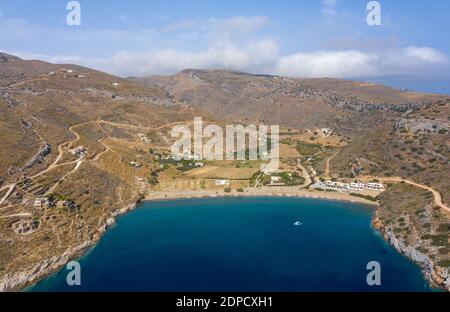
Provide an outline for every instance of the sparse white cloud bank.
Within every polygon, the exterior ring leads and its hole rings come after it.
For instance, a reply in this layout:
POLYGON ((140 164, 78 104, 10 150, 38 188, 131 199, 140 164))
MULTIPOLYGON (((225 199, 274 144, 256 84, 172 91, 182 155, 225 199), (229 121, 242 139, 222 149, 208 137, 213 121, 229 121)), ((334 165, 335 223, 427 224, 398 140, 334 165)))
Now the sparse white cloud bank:
MULTIPOLYGON (((272 23, 269 18, 262 16, 235 16, 227 18, 210 18, 202 20, 185 20, 170 22, 158 29, 153 28, 130 30, 102 29, 70 29, 50 28, 28 23, 22 20, 8 18, 0 20, 0 50, 27 59, 38 59, 55 63, 75 63, 122 76, 142 76, 154 74, 172 74, 187 68, 210 69, 214 68, 297 77, 324 77, 347 78, 419 75, 432 75, 438 70, 442 73, 450 73, 449 59, 446 54, 431 47, 421 46, 390 47, 385 50, 333 49, 307 52, 284 53, 275 35, 263 31, 272 23), (68 48, 55 54, 42 53, 39 47, 48 47, 56 42, 62 46, 68 48), (24 48, 19 45, 13 50, 6 48, 6 44, 15 46, 22 41, 30 44, 24 48), (94 51, 90 49, 98 46, 105 47, 104 51, 94 51), (35 42, 36 50, 30 52, 27 48, 35 42), (192 43, 193 38, 199 38, 198 45, 192 43), (165 37, 177 38, 165 43, 165 37), (16 34, 11 39, 11 33, 16 34)), ((324 0, 322 14, 326 19, 336 15, 336 0, 324 0)), ((125 23, 128 19, 124 14, 118 14, 113 18, 125 23)))
POLYGON ((155 74, 172 74, 187 68, 210 69, 224 69, 298 77, 326 77, 343 78, 376 77, 395 75, 413 75, 426 74, 449 66, 448 56, 429 47, 419 47, 411 46, 384 52, 373 53, 355 50, 320 51, 307 53, 299 53, 283 56, 279 56, 279 47, 271 38, 238 46, 231 42, 218 42, 203 51, 197 52, 174 49, 161 49, 142 51, 133 51, 121 50, 110 57, 102 58, 93 58, 76 56, 36 54, 17 51, 3 51, 27 59, 38 59, 56 63, 75 63, 122 76, 141 76, 155 74))

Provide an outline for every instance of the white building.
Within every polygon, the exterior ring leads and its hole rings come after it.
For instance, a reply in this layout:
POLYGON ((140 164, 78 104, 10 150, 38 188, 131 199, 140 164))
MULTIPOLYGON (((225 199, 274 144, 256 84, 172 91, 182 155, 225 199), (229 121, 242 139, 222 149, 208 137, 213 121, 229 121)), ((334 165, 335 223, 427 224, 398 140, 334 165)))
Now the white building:
POLYGON ((365 188, 365 184, 363 183, 350 183, 350 189, 363 191, 365 188))
POLYGON ((86 148, 82 146, 79 146, 69 151, 72 153, 72 154, 78 157, 82 157, 85 156, 86 148))
POLYGON ((334 130, 332 130, 328 128, 324 128, 320 129, 320 131, 324 137, 327 137, 331 135, 333 131, 334 130))
POLYGON ((45 197, 39 197, 35 199, 34 203, 34 207, 37 209, 46 209, 50 207, 50 201, 45 197))
POLYGON ((143 165, 138 162, 132 161, 131 160, 130 165, 137 169, 143 167, 141 166, 143 165))
POLYGON ((276 183, 280 183, 281 181, 281 177, 277 176, 271 176, 271 182, 276 183))
POLYGON ((366 188, 372 190, 376 190, 380 191, 384 190, 384 188, 383 184, 377 183, 367 183, 366 186, 366 188))
POLYGON ((223 186, 228 185, 230 184, 229 180, 224 180, 220 179, 222 180, 215 180, 215 185, 218 186, 223 186))

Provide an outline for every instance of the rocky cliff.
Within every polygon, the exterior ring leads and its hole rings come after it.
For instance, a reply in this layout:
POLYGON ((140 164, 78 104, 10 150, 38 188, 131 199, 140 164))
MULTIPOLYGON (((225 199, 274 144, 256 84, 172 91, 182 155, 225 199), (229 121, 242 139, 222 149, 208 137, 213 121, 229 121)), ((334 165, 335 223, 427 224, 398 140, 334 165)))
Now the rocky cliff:
POLYGON ((426 279, 430 282, 431 286, 437 286, 449 292, 450 292, 450 276, 446 268, 443 268, 435 264, 430 258, 430 257, 411 246, 408 246, 402 241, 396 237, 391 226, 384 225, 382 221, 375 216, 372 221, 372 226, 381 232, 385 240, 399 252, 418 264, 419 264, 426 279))

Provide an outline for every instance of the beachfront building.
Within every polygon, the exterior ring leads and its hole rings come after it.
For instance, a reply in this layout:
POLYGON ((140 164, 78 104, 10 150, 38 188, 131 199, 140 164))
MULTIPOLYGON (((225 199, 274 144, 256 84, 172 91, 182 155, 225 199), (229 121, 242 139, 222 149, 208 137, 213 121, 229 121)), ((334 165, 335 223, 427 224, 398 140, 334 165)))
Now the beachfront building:
POLYGON ((269 184, 266 185, 271 186, 285 186, 285 183, 284 183, 282 178, 278 176, 271 176, 271 180, 269 184))
POLYGON ((215 185, 218 186, 222 186, 229 185, 230 183, 230 181, 229 180, 225 180, 221 179, 219 180, 215 180, 215 185))
POLYGON ((366 183, 368 184, 354 182, 349 184, 347 183, 336 182, 330 181, 326 181, 325 184, 326 187, 334 188, 338 189, 342 189, 362 191, 366 190, 379 191, 384 191, 384 187, 383 184, 375 183, 366 183))
POLYGON ((327 187, 331 187, 335 188, 333 187, 338 187, 339 183, 337 182, 330 181, 326 181, 325 184, 327 187))
POLYGON ((367 183, 366 186, 367 189, 372 190, 383 191, 384 189, 384 188, 383 184, 377 183, 367 183))
POLYGON ((365 184, 363 183, 358 183, 354 182, 356 183, 350 183, 350 187, 349 188, 353 190, 357 190, 362 191, 365 189, 365 184))

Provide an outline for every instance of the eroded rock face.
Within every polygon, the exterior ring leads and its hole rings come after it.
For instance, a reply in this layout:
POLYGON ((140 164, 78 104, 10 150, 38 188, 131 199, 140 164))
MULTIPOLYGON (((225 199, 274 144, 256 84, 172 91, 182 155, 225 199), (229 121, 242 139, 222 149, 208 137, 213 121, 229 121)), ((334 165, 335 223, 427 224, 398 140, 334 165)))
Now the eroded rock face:
POLYGON ((71 260, 83 254, 87 249, 96 244, 109 227, 115 225, 115 217, 130 211, 136 208, 136 203, 134 202, 113 213, 107 220, 106 223, 99 227, 91 240, 88 240, 77 246, 69 249, 65 253, 60 256, 56 256, 49 259, 44 260, 37 264, 21 272, 13 273, 5 275, 4 277, 0 279, 0 292, 10 291, 14 291, 36 282, 49 274, 58 270, 71 260))
POLYGON ((446 268, 443 268, 434 264, 432 260, 425 254, 419 251, 412 246, 408 246, 402 241, 397 238, 394 233, 391 226, 385 226, 382 221, 378 217, 373 217, 372 224, 373 228, 380 231, 387 242, 395 248, 399 252, 406 256, 413 261, 421 266, 423 273, 425 277, 431 284, 435 284, 440 287, 450 292, 450 276, 446 268))
POLYGON ((60 256, 53 257, 42 261, 41 262, 25 271, 5 276, 0 282, 0 292, 11 291, 16 290, 26 285, 36 281, 44 276, 50 272, 56 271, 59 268, 64 265, 68 262, 76 255, 81 253, 89 247, 92 243, 91 241, 87 241, 82 244, 68 250, 60 256))
POLYGON ((51 153, 51 147, 48 143, 44 142, 44 143, 35 156, 24 166, 23 170, 26 169, 33 167, 36 164, 42 161, 43 161, 44 158, 51 153))
POLYGON ((2 53, 0 53, 0 64, 5 64, 9 62, 13 62, 19 60, 21 60, 20 59, 14 56, 8 54, 2 53))

